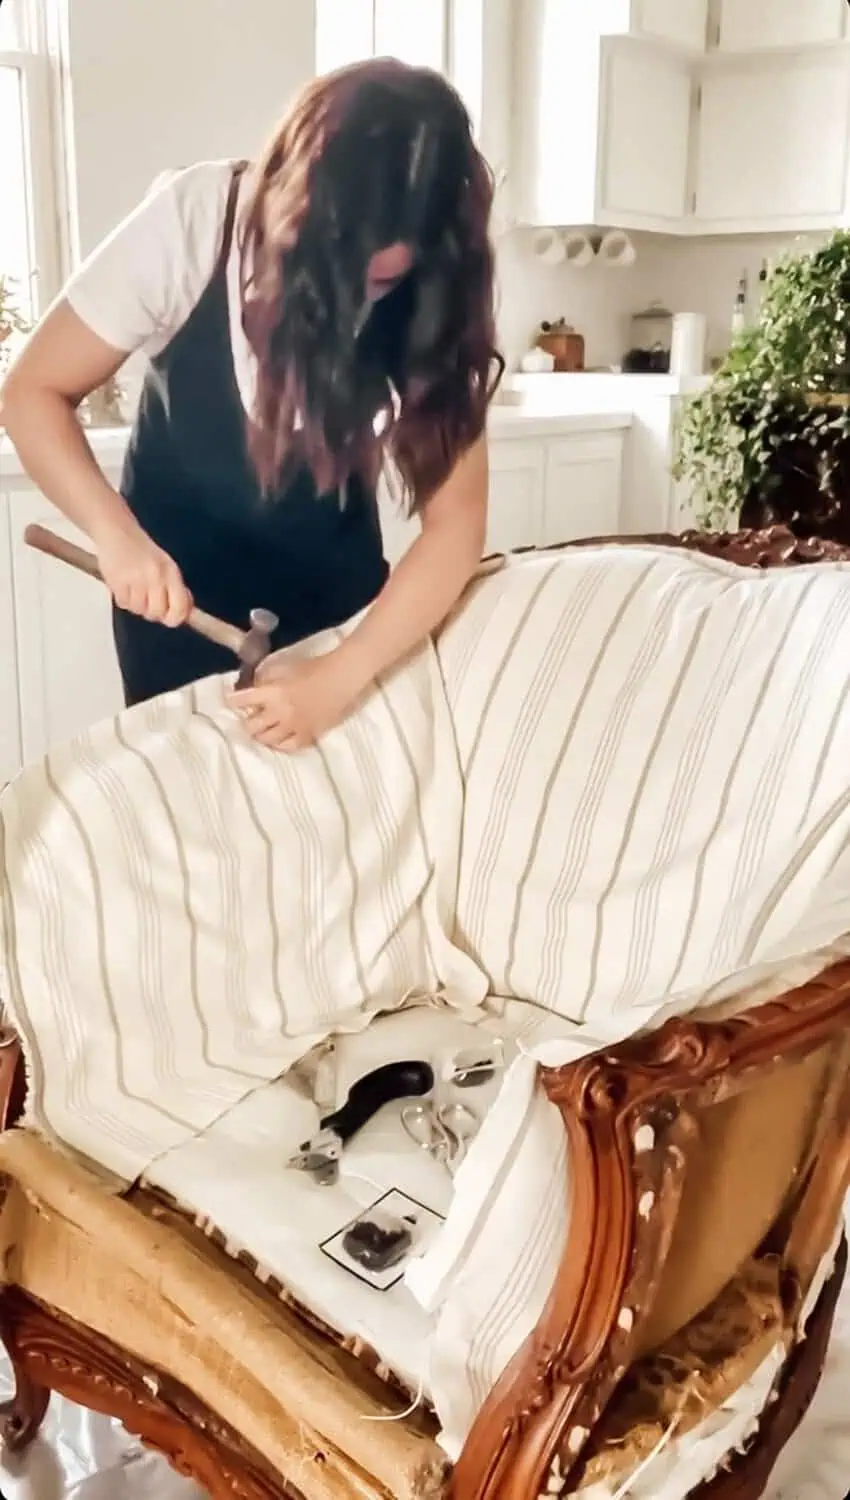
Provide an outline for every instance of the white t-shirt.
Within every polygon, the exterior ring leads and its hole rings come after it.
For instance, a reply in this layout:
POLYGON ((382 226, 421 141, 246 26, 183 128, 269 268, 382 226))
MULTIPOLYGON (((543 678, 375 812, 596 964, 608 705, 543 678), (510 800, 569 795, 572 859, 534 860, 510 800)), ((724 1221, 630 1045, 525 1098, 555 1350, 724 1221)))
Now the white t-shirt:
MULTIPOLYGON (((65 288, 64 296, 84 323, 105 342, 130 355, 140 350, 150 358, 163 350, 188 319, 210 281, 219 256, 234 162, 204 162, 157 179, 145 199, 80 266, 65 288)), ((249 188, 248 173, 242 179, 237 207, 237 222, 227 266, 230 335, 237 383, 245 410, 252 410, 256 376, 255 360, 241 325, 240 266, 238 222, 249 188)))

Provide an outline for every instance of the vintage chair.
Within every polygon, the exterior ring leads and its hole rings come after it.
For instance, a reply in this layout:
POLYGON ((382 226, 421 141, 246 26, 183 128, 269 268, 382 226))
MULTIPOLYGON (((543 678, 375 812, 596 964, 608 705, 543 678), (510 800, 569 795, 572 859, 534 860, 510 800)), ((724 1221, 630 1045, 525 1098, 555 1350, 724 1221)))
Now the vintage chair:
MULTIPOLYGON (((17 1377, 17 1394, 5 1417, 5 1441, 16 1450, 33 1440, 52 1390, 118 1419, 218 1499, 413 1500, 448 1494, 459 1500, 531 1500, 580 1493, 592 1500, 623 1494, 629 1476, 665 1440, 682 1476, 687 1476, 688 1444, 704 1420, 761 1378, 774 1390, 756 1419, 741 1405, 732 1455, 719 1451, 715 1477, 688 1490, 702 1500, 755 1500, 818 1384, 847 1257, 841 1214, 850 1176, 850 962, 831 955, 817 978, 789 973, 784 991, 741 1013, 704 1012, 542 1076, 569 1139, 573 1210, 568 1246, 544 1317, 488 1397, 453 1471, 435 1441, 435 1423, 425 1408, 392 1423, 363 1420, 400 1413, 410 1402, 365 1348, 320 1325, 277 1284, 260 1284, 249 1261, 238 1263, 157 1195, 139 1189, 117 1196, 94 1168, 65 1157, 25 1131, 8 1128, 0 1138, 0 1329, 17 1377)), ((848 554, 774 533, 720 538, 653 538, 761 566, 800 563, 848 554)), ((0 1091, 6 1128, 19 1119, 25 1088, 18 1041, 7 1031, 0 1049, 0 1091)))

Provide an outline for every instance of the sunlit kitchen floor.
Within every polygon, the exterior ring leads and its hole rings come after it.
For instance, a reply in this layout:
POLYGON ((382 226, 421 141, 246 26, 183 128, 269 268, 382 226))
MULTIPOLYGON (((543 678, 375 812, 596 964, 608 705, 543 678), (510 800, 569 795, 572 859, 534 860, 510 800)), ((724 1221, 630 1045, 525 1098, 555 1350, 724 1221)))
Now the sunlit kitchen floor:
MULTIPOLYGON (((172 1474, 165 1461, 147 1453, 115 1424, 54 1398, 42 1434, 25 1456, 0 1463, 1 1500, 206 1500, 203 1491, 172 1474)), ((844 1500, 850 1486, 850 1275, 840 1301, 826 1373, 808 1416, 781 1460, 765 1500, 844 1500)), ((0 1400, 10 1393, 10 1374, 5 1359, 0 1367, 0 1400)))

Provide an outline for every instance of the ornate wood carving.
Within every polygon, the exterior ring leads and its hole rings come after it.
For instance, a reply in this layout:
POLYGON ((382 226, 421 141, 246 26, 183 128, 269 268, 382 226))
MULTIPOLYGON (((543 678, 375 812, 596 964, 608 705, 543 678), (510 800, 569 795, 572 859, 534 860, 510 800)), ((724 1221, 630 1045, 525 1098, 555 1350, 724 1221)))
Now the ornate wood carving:
POLYGON ((835 561, 847 561, 850 557, 850 547, 816 536, 801 539, 781 524, 759 529, 745 529, 729 533, 705 533, 693 530, 680 533, 661 533, 630 536, 585 538, 561 544, 566 548, 615 544, 621 546, 647 545, 673 547, 717 557, 738 565, 757 569, 835 561))
MULTIPOLYGON (((594 1416, 611 1394, 629 1357, 629 1340, 622 1327, 622 1309, 636 1309, 630 1338, 649 1312, 671 1238, 681 1178, 671 1164, 685 1161, 688 1131, 682 1132, 683 1113, 733 1096, 784 1061, 804 1057, 850 1027, 850 962, 842 962, 801 988, 745 1014, 721 1021, 676 1018, 655 1032, 564 1068, 541 1070, 548 1095, 560 1109, 570 1140, 572 1218, 569 1245, 542 1320, 495 1386, 471 1432, 452 1479, 455 1500, 524 1500, 544 1493, 555 1469, 559 1492, 567 1488, 570 1464, 579 1456, 594 1416), (667 1155, 667 1185, 650 1200, 650 1182, 667 1155), (640 1265, 650 1260, 656 1273, 641 1282, 640 1265)), ((840 1109, 833 1158, 819 1157, 832 1182, 825 1216, 836 1222, 848 1150, 846 1109, 840 1109)))
POLYGON ((300 1500, 230 1428, 169 1377, 142 1367, 98 1336, 34 1302, 15 1289, 0 1292, 0 1331, 11 1360, 17 1383, 16 1396, 3 1413, 3 1437, 12 1451, 22 1449, 35 1436, 47 1410, 49 1393, 55 1391, 82 1406, 120 1420, 128 1431, 149 1447, 164 1455, 177 1472, 196 1481, 208 1491, 212 1500, 300 1500))

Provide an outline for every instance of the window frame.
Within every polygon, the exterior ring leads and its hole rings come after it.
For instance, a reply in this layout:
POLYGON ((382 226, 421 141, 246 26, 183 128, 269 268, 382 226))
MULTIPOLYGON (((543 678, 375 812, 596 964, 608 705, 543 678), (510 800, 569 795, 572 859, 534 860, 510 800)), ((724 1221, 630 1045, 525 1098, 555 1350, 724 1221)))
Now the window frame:
MULTIPOLYGON (((442 20, 442 55, 439 69, 447 78, 452 79, 454 51, 454 10, 455 0, 441 0, 442 20)), ((365 0, 371 10, 371 45, 367 57, 376 57, 384 54, 377 44, 378 20, 378 11, 381 0, 365 0)), ((321 28, 320 14, 323 0, 315 0, 314 33, 318 42, 318 38, 321 28)), ((318 72, 326 72, 327 64, 318 54, 317 46, 316 67, 318 72)), ((415 4, 415 0, 403 0, 407 8, 415 4)), ((353 56, 350 61, 356 60, 353 56)))
MULTIPOLYGON (((452 76, 453 58, 454 0, 441 0, 442 20, 442 54, 439 71, 450 80, 452 76)), ((372 0, 372 13, 373 57, 382 55, 377 49, 378 6, 381 0, 372 0)), ((406 8, 414 4, 416 0, 404 0, 406 8)))
POLYGON ((4 0, 14 5, 22 29, 18 48, 0 50, 0 66, 15 71, 20 79, 25 161, 24 165, 28 237, 31 263, 28 281, 28 297, 34 317, 40 316, 60 290, 66 257, 63 175, 60 169, 58 123, 59 118, 58 57, 51 38, 44 4, 36 0, 4 0))

